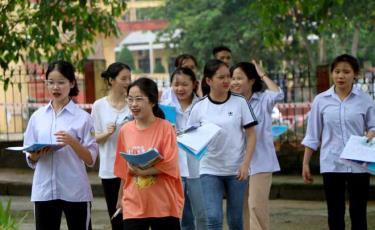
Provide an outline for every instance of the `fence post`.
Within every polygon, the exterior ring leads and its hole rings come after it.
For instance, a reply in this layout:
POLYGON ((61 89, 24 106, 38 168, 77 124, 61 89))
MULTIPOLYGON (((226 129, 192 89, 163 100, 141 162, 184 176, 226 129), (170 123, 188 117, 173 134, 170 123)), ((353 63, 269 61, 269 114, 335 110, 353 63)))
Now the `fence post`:
POLYGON ((102 97, 106 95, 106 87, 102 78, 101 79, 101 74, 105 69, 105 60, 87 60, 84 66, 85 90, 85 103, 92 103, 97 99, 102 97))
POLYGON ((319 65, 316 67, 317 85, 316 83, 317 90, 317 94, 327 90, 330 86, 330 80, 329 69, 329 65, 319 65))

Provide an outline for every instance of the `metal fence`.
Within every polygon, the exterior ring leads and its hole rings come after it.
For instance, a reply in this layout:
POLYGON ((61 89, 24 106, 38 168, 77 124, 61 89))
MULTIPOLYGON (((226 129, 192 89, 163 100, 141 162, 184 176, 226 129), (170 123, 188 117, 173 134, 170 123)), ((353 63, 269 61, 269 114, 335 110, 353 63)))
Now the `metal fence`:
MULTIPOLYGON (((45 66, 31 65, 25 66, 16 68, 9 71, 4 71, 1 73, 0 92, 0 141, 22 140, 24 131, 30 116, 36 109, 44 105, 50 100, 44 82, 45 66)), ((310 109, 310 103, 316 94, 316 77, 308 70, 297 70, 289 72, 271 71, 269 73, 270 77, 279 85, 285 94, 284 101, 277 104, 274 109, 273 120, 274 124, 288 125, 288 130, 286 134, 282 135, 280 141, 287 142, 299 143, 303 137, 305 132, 307 115, 310 109)), ((374 73, 365 73, 359 80, 357 86, 369 93, 375 100, 375 90, 374 73)), ((85 109, 90 109, 92 104, 86 104, 84 92, 85 83, 82 75, 77 75, 80 91, 80 95, 76 98, 80 106, 85 109)), ((165 75, 160 75, 151 76, 157 83, 159 88, 161 89, 169 86, 169 79, 165 75)), ((138 78, 138 75, 132 78, 138 78)))

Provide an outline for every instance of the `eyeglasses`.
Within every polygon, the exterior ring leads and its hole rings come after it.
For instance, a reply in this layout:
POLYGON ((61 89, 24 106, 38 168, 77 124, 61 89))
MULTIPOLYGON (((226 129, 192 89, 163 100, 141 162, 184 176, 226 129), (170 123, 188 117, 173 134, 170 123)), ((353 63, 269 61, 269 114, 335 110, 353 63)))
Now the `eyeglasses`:
POLYGON ((57 87, 61 87, 67 84, 69 82, 67 81, 62 81, 64 80, 53 82, 55 81, 50 80, 46 80, 45 82, 46 86, 51 88, 55 86, 56 85, 57 87))
POLYGON ((127 100, 128 104, 133 104, 134 102, 138 104, 138 103, 142 103, 145 99, 145 97, 140 96, 138 97, 133 97, 135 98, 131 97, 128 97, 127 100))

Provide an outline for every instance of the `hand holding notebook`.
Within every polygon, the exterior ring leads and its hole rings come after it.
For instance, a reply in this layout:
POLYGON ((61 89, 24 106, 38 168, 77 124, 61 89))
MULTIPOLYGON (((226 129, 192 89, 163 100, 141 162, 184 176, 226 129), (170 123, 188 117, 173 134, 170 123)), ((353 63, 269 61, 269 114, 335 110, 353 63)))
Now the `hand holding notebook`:
POLYGON ((150 148, 149 150, 143 153, 139 154, 133 154, 124 152, 120 152, 121 155, 128 163, 141 169, 145 169, 149 168, 153 166, 161 160, 164 158, 160 155, 160 154, 157 149, 153 148, 150 148))

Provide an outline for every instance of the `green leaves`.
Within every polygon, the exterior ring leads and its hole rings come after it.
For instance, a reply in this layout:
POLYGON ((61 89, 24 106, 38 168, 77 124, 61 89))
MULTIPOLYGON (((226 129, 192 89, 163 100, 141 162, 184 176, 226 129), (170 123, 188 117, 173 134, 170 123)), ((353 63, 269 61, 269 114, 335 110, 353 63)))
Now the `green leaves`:
POLYGON ((178 53, 187 52, 196 56, 201 65, 207 60, 212 58, 211 51, 214 46, 223 44, 229 46, 233 50, 234 61, 246 61, 250 58, 262 59, 267 66, 284 68, 287 64, 289 68, 298 67, 306 67, 313 68, 317 65, 345 52, 350 52, 352 46, 355 42, 353 36, 356 27, 360 26, 360 36, 357 55, 361 59, 375 60, 374 46, 375 36, 372 32, 375 28, 375 2, 368 0, 359 0, 354 4, 348 0, 292 0, 288 1, 270 0, 255 0, 251 1, 243 0, 230 1, 220 0, 213 1, 205 0, 183 0, 177 1, 167 0, 164 8, 158 9, 159 17, 168 19, 169 24, 164 33, 168 34, 170 41, 176 49, 178 53), (173 31, 182 29, 182 35, 178 37, 173 37, 173 31))
POLYGON ((73 63, 77 63, 88 56, 92 50, 89 46, 95 41, 97 34, 103 34, 109 36, 118 34, 118 30, 116 22, 117 17, 126 9, 126 0, 112 1, 89 1, 84 0, 76 1, 38 1, 38 3, 32 3, 28 0, 16 0, 12 1, 0 1, 0 67, 7 70, 11 62, 16 62, 21 59, 34 62, 49 61, 59 57, 63 58, 73 63))
POLYGON ((8 200, 6 204, 4 205, 2 201, 0 199, 0 229, 3 230, 12 230, 17 229, 20 223, 22 223, 22 222, 26 216, 26 215, 20 218, 17 218, 12 215, 11 204, 11 200, 8 200))

